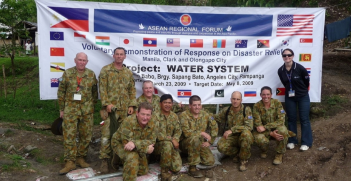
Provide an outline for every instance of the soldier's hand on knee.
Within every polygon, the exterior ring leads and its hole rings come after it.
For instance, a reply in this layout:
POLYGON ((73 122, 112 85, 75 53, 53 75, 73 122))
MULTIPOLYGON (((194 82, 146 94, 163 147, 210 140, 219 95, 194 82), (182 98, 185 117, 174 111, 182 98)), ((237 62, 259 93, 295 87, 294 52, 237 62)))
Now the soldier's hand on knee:
POLYGON ((266 129, 265 130, 264 126, 259 126, 256 128, 259 133, 260 131, 260 133, 265 131, 266 129))
POLYGON ((150 145, 149 144, 147 154, 151 154, 154 150, 154 144, 150 145))
POLYGON ((208 142, 203 142, 202 145, 202 147, 209 147, 210 145, 210 143, 208 142))
POLYGON ((124 150, 131 151, 135 148, 135 144, 131 141, 130 141, 125 145, 124 150))
POLYGON ((276 140, 280 141, 284 140, 284 136, 278 133, 278 130, 275 130, 271 132, 270 135, 276 139, 276 140))
POLYGON ((223 135, 223 136, 226 140, 231 133, 232 135, 232 131, 231 130, 227 130, 223 135))
POLYGON ((179 142, 177 140, 173 139, 172 138, 172 143, 175 149, 179 149, 179 142))
POLYGON ((207 140, 207 141, 211 141, 211 136, 205 132, 201 132, 201 136, 207 140))

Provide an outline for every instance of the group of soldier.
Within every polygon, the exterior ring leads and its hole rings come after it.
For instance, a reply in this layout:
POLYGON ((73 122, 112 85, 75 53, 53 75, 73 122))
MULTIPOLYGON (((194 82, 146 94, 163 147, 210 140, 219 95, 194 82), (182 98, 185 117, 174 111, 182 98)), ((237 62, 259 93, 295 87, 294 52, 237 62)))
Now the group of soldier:
MULTIPOLYGON (((217 145, 219 152, 232 157, 234 162, 240 162, 239 170, 244 172, 247 168, 247 163, 251 155, 251 145, 255 143, 261 150, 261 158, 266 158, 270 139, 276 140, 277 144, 275 157, 273 164, 279 165, 286 150, 287 141, 290 133, 285 126, 285 112, 280 102, 272 97, 272 89, 266 86, 261 89, 262 100, 254 104, 252 112, 250 107, 242 105, 242 94, 235 90, 231 96, 231 106, 224 109, 217 114, 213 115, 202 109, 201 98, 195 94, 189 98, 189 108, 178 115, 176 113, 182 108, 182 104, 174 104, 171 94, 165 94, 160 97, 153 94, 154 89, 152 81, 144 81, 143 86, 143 93, 137 100, 133 73, 122 64, 126 56, 125 48, 119 47, 114 50, 114 61, 101 69, 98 83, 95 73, 86 67, 89 59, 85 53, 78 53, 74 59, 76 66, 68 69, 64 73, 60 81, 58 92, 60 115, 63 119, 64 154, 65 166, 59 173, 64 174, 76 168, 76 165, 84 168, 90 166, 85 160, 92 133, 94 105, 98 99, 98 92, 97 87, 99 87, 103 112, 107 112, 108 116, 102 116, 100 157, 101 161, 100 172, 105 173, 109 172, 109 165, 116 169, 123 162, 123 180, 136 180, 137 176, 147 174, 148 170, 148 155, 154 155, 160 159, 161 173, 161 180, 171 180, 172 174, 179 172, 182 166, 181 152, 188 155, 189 175, 195 177, 203 177, 202 171, 197 170, 196 165, 201 164, 210 166, 216 162, 210 148, 218 134, 219 125, 223 127, 224 132, 217 145), (79 147, 76 143, 77 132, 79 132, 79 147)), ((210 169, 205 172, 205 177, 212 177, 213 171, 210 169)))

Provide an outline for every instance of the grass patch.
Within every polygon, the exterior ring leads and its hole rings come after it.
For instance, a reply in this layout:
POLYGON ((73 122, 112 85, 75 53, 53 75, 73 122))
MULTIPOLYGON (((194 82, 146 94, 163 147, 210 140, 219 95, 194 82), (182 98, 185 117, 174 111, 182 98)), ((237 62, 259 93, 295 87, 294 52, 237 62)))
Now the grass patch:
POLYGON ((51 163, 51 161, 45 158, 42 152, 42 151, 37 148, 37 149, 32 150, 30 153, 30 154, 34 156, 35 161, 44 165, 46 165, 50 163, 51 163))

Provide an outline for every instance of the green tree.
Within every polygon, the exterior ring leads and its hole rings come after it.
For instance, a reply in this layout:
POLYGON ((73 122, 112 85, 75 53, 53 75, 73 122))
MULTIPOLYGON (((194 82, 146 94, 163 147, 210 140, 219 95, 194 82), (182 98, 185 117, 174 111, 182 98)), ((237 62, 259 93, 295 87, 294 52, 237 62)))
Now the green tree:
POLYGON ((16 53, 19 49, 20 51, 24 48, 16 40, 22 38, 24 39, 28 37, 28 31, 24 28, 23 21, 32 21, 36 19, 36 8, 34 0, 3 0, 0 4, 0 26, 1 24, 0 32, 6 32, 0 34, 0 40, 2 40, 3 44, 0 48, 0 52, 10 57, 11 59, 11 69, 13 78, 14 94, 14 99, 16 94, 16 85, 15 60, 16 53), (10 42, 4 41, 10 36, 10 42))

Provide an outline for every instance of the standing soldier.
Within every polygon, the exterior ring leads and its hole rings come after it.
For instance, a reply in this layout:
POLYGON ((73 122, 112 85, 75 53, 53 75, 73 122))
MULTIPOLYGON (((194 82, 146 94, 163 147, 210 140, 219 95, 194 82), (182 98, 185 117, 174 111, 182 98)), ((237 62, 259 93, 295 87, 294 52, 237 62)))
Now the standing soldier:
MULTIPOLYGON (((189 110, 185 111, 180 114, 181 127, 183 133, 181 137, 180 146, 181 150, 188 153, 189 175, 195 177, 199 178, 204 176, 196 169, 196 165, 200 163, 204 165, 213 165, 215 161, 214 156, 211 151, 209 147, 214 141, 218 133, 218 127, 216 121, 206 112, 202 110, 201 99, 198 95, 194 95, 189 98, 189 110), (206 130, 210 130, 210 134, 206 133, 206 130)), ((206 177, 212 177, 212 170, 208 170, 206 173, 206 177)))
POLYGON ((269 86, 265 86, 261 88, 260 97, 261 95, 262 100, 254 104, 253 111, 254 122, 254 126, 256 129, 253 133, 255 140, 256 144, 262 149, 261 158, 266 158, 270 139, 275 139, 277 144, 276 151, 275 160, 274 158, 273 164, 278 165, 282 163, 282 159, 283 155, 286 151, 286 147, 288 138, 289 137, 289 133, 287 129, 284 124, 285 120, 285 112, 282 105, 280 101, 276 99, 272 99, 272 90, 269 86))
POLYGON ((136 105, 136 92, 134 80, 132 72, 127 68, 123 66, 123 62, 126 57, 126 51, 123 47, 119 47, 114 50, 114 62, 110 64, 103 67, 100 73, 99 78, 99 83, 100 95, 103 108, 110 114, 108 115, 115 114, 113 116, 117 120, 111 120, 115 122, 111 122, 110 117, 107 118, 102 126, 101 135, 102 133, 101 143, 100 154, 99 158, 102 159, 101 168, 100 167, 102 173, 108 173, 108 161, 111 157, 111 153, 110 140, 112 134, 117 130, 123 119, 127 117, 127 114, 133 114, 133 109, 136 105))
POLYGON ((245 107, 242 103, 242 95, 239 91, 234 91, 231 97, 231 101, 232 105, 230 107, 223 109, 214 119, 220 122, 225 122, 224 130, 226 130, 221 138, 218 143, 218 150, 226 155, 234 156, 233 162, 238 162, 238 152, 241 164, 239 169, 242 171, 248 170, 247 169, 246 165, 251 155, 251 145, 254 140, 253 136, 251 132, 253 128, 253 119, 251 109, 249 106, 245 107))
POLYGON ((84 168, 89 167, 89 165, 84 159, 87 155, 89 143, 91 141, 92 133, 93 121, 94 105, 96 104, 98 97, 97 84, 97 80, 94 72, 86 67, 88 62, 88 58, 86 54, 81 52, 77 54, 74 60, 76 65, 76 66, 68 69, 64 72, 57 92, 60 110, 60 117, 63 118, 63 125, 62 125, 64 144, 64 153, 65 167, 58 172, 61 174, 65 174, 76 168, 76 164, 84 168), (79 146, 77 149, 76 140, 77 130, 79 133, 79 146))
POLYGON ((169 171, 175 172, 175 173, 179 172, 182 166, 182 161, 180 155, 178 151, 179 147, 179 139, 182 133, 177 115, 173 112, 171 110, 173 103, 173 97, 169 94, 165 94, 161 96, 160 101, 161 112, 154 113, 155 120, 159 125, 159 129, 157 141, 155 147, 154 154, 160 155, 161 177, 161 181, 171 181, 171 175, 169 171))
POLYGON ((151 119, 152 113, 152 105, 145 102, 140 104, 137 111, 135 115, 131 115, 124 120, 118 130, 113 135, 111 141, 112 146, 114 153, 118 155, 122 159, 124 163, 123 170, 123 181, 135 181, 138 175, 144 175, 148 173, 148 163, 146 155, 152 153, 154 149, 154 145, 156 141, 158 128, 158 123, 151 119))
MULTIPOLYGON (((143 94, 137 98, 137 104, 139 104, 143 102, 147 102, 151 104, 152 104, 154 113, 155 112, 159 112, 160 110, 160 97, 154 94, 153 95, 154 89, 153 81, 147 80, 143 82, 143 84, 142 88, 143 94)), ((175 104, 173 105, 172 110, 173 112, 177 113, 182 111, 182 106, 181 102, 177 104, 175 104)))

